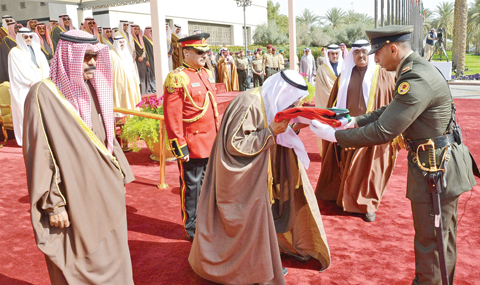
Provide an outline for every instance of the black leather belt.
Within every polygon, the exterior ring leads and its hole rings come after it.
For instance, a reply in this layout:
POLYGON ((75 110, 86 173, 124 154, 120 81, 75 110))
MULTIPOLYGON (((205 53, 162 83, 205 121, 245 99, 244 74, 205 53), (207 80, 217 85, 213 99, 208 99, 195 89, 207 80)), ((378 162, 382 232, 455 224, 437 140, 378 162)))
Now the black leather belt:
POLYGON ((266 67, 266 69, 277 70, 278 70, 278 68, 266 67))
MULTIPOLYGON (((436 149, 445 147, 454 143, 455 143, 455 138, 453 134, 452 133, 448 133, 448 134, 434 138, 432 138, 433 141, 436 149)), ((424 140, 416 140, 414 141, 406 140, 406 143, 408 147, 410 152, 416 152, 419 146, 428 142, 428 139, 424 140)))

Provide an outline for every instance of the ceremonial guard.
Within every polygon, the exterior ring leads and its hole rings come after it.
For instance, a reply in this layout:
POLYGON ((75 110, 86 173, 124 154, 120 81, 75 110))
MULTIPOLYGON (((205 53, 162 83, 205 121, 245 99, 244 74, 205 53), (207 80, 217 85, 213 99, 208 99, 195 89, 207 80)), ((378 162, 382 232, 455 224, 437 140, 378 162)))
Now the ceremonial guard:
POLYGON ((274 53, 273 55, 272 50, 273 46, 271 44, 267 45, 267 51, 265 55, 264 53, 263 60, 264 69, 266 73, 265 80, 269 77, 273 75, 278 72, 278 62, 275 57, 274 59, 274 53))
POLYGON ((249 66, 248 58, 244 56, 244 52, 243 50, 239 52, 239 57, 235 58, 236 67, 237 67, 239 85, 239 89, 240 91, 244 91, 248 89, 247 79, 249 72, 249 66))
POLYGON ((212 146, 214 142, 218 128, 218 113, 215 99, 216 95, 215 80, 211 72, 204 67, 208 53, 210 49, 206 41, 210 34, 206 33, 201 33, 177 40, 181 43, 184 60, 183 65, 169 73, 164 83, 164 100, 163 104, 166 128, 171 149, 178 161, 180 176, 180 187, 182 218, 188 238, 193 239, 195 234, 197 205, 206 167, 212 146))
POLYGON ((337 131, 330 127, 319 123, 310 128, 322 139, 338 143, 342 147, 350 149, 386 143, 401 135, 397 141, 405 145, 408 152, 408 175, 406 196, 411 202, 415 233, 414 244, 416 269, 413 284, 454 284, 454 276, 457 256, 456 245, 457 220, 459 195, 472 189, 476 184, 474 175, 480 176, 477 166, 463 140, 460 128, 455 121, 455 106, 448 85, 440 72, 417 53, 411 50, 410 41, 413 26, 404 26, 393 25, 366 31, 371 43, 370 54, 375 53, 375 61, 388 71, 395 71, 397 75, 392 103, 377 110, 354 118, 354 123, 358 128, 337 131))

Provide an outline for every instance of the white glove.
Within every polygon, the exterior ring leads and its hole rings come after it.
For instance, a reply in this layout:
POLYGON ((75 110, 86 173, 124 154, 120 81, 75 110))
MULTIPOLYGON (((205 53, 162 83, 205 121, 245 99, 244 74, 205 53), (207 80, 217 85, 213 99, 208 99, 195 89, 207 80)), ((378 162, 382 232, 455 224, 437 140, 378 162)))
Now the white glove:
POLYGON ((340 120, 342 123, 343 124, 339 127, 335 129, 338 130, 343 130, 355 128, 355 117, 352 117, 350 121, 351 122, 346 122, 347 119, 345 118, 340 119, 340 120))
POLYGON ((336 130, 332 127, 326 124, 324 124, 316 120, 312 120, 310 123, 310 128, 312 132, 314 132, 317 137, 331 142, 337 142, 335 135, 336 130))

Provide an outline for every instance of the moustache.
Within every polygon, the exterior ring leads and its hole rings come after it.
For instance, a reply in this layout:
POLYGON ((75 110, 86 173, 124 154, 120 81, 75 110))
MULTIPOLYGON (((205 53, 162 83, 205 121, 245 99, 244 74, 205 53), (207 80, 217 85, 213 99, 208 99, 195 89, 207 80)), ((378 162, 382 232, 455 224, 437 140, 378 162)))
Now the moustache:
POLYGON ((97 69, 96 68, 96 66, 90 66, 86 68, 84 68, 84 72, 88 72, 89 71, 97 69))

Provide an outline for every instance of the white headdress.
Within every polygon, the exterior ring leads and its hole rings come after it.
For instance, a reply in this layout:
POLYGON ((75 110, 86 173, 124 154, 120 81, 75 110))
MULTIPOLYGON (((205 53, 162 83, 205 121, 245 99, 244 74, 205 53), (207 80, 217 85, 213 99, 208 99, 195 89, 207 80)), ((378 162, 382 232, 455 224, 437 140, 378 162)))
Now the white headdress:
POLYGON ((129 48, 128 42, 124 37, 119 35, 120 36, 115 36, 114 39, 113 47, 116 53, 118 54, 122 61, 125 66, 125 70, 129 71, 134 70, 135 70, 135 68, 131 54, 129 48), (125 41, 124 44, 124 48, 122 51, 120 44, 121 40, 125 41))
MULTIPOLYGON (((343 67, 340 78, 339 87, 336 106, 338 108, 346 108, 348 86, 351 78, 352 71, 355 66, 353 55, 354 50, 367 50, 367 55, 371 48, 371 47, 368 41, 364 40, 358 40, 353 44, 351 49, 347 55, 344 62, 343 67)), ((363 93, 364 98, 366 106, 368 106, 369 97, 371 89, 373 76, 375 69, 376 64, 374 58, 374 54, 368 56, 368 62, 367 69, 364 76, 362 85, 363 93)))
POLYGON ((30 50, 24 40, 22 35, 33 36, 31 46, 34 52, 37 59, 41 56, 43 56, 43 54, 41 50, 41 45, 39 36, 34 32, 27 28, 22 28, 17 32, 16 39, 16 40, 18 47, 29 54, 31 53, 30 50))
POLYGON ((339 53, 337 69, 337 73, 339 74, 342 69, 343 61, 342 51, 341 51, 339 46, 335 44, 330 44, 332 45, 327 46, 327 53, 324 59, 324 61, 323 63, 333 72, 334 72, 333 68, 330 62, 330 60, 328 54, 331 52, 335 52, 339 53))
MULTIPOLYGON (((268 125, 274 120, 276 113, 284 110, 290 106, 295 102, 304 98, 308 95, 308 88, 302 76, 297 72, 293 70, 284 70, 268 78, 264 83, 262 87, 261 94, 264 103, 267 120, 268 125)), ((289 126, 286 132, 276 135, 276 140, 277 144, 293 149, 307 170, 310 162, 303 143, 293 129, 289 126)))

